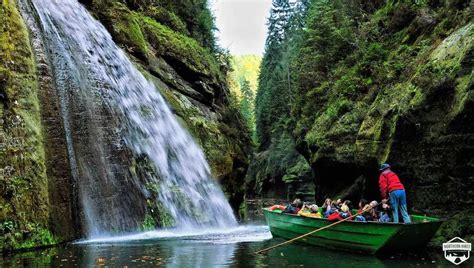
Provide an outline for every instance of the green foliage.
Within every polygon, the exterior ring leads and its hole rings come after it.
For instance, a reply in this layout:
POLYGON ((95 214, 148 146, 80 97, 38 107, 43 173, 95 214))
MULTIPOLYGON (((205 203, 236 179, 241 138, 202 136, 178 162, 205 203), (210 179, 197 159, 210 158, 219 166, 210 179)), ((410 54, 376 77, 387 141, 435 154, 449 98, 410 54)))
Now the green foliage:
POLYGON ((230 90, 235 103, 234 105, 240 109, 247 126, 249 133, 253 140, 253 143, 256 143, 255 136, 255 96, 257 91, 258 77, 260 71, 261 57, 257 55, 243 55, 239 56, 233 56, 231 60, 231 65, 232 69, 229 75, 230 90))
POLYGON ((110 9, 114 11, 113 15, 117 16, 116 19, 116 23, 114 23, 114 30, 119 38, 118 41, 124 44, 129 52, 133 54, 139 55, 143 57, 148 53, 148 46, 140 26, 141 22, 137 16, 133 13, 129 12, 126 7, 119 5, 118 4, 116 9, 110 9))
MULTIPOLYGON (((253 180, 255 192, 264 196, 268 194, 269 188, 273 191, 285 191, 285 197, 291 197, 302 188, 295 188, 293 184, 297 182, 302 186, 309 178, 310 168, 306 161, 296 150, 294 141, 291 136, 294 123, 291 113, 291 108, 295 101, 298 69, 295 64, 298 50, 303 40, 304 31, 303 27, 309 4, 309 1, 293 1, 279 0, 274 2, 268 21, 268 33, 264 56, 262 60, 255 103, 256 138, 258 146, 258 153, 255 159, 255 163, 251 166, 248 175, 248 180, 253 180), (286 184, 286 189, 281 189, 281 184, 286 184), (271 189, 270 187, 276 187, 277 184, 279 189, 271 189)), ((312 196, 311 191, 304 190, 305 195, 312 196)))
POLYGON ((307 162, 295 149, 295 145, 291 136, 285 132, 281 132, 281 136, 276 136, 266 151, 258 152, 249 169, 248 175, 248 179, 254 181, 252 192, 261 196, 265 197, 267 193, 266 191, 283 191, 290 195, 290 185, 297 182, 301 185, 305 182, 310 181, 310 168, 307 162), (281 189, 282 186, 278 184, 281 183, 286 184, 286 189, 281 189), (277 184, 279 189, 273 189, 277 184))
POLYGON ((248 129, 252 131, 254 128, 254 94, 250 86, 250 84, 247 80, 243 80, 241 84, 242 98, 240 105, 241 111, 244 118, 247 123, 247 125, 248 129))
POLYGON ((208 0, 176 0, 174 1, 160 1, 160 5, 166 9, 171 10, 185 23, 191 37, 197 40, 201 45, 214 51, 217 50, 214 33, 215 26, 213 17, 208 5, 209 5, 208 0))
POLYGON ((156 223, 154 218, 150 214, 146 214, 140 229, 143 231, 151 231, 155 229, 156 227, 156 223))
MULTIPOLYGON (((472 56, 474 41, 474 26, 472 22, 472 5, 467 1, 402 1, 312 0, 300 44, 289 53, 296 56, 290 65, 297 71, 293 83, 293 94, 289 97, 291 112, 290 127, 295 146, 310 164, 316 175, 319 198, 332 192, 347 192, 355 182, 337 177, 338 169, 353 164, 356 170, 341 171, 346 176, 360 176, 359 167, 376 170, 375 163, 388 161, 395 164, 409 182, 406 183, 413 208, 431 213, 439 209, 452 217, 440 229, 432 245, 437 245, 455 236, 472 236, 470 204, 464 201, 472 199, 472 194, 458 195, 459 191, 469 187, 470 163, 459 161, 472 151, 472 93, 472 56), (448 209, 454 201, 457 208, 448 209)), ((281 72, 281 66, 288 66, 288 59, 285 55, 285 36, 291 34, 282 28, 284 33, 278 32, 274 42, 267 43, 266 55, 263 60, 260 86, 257 98, 257 131, 261 151, 256 160, 260 166, 252 171, 259 185, 269 187, 272 174, 267 171, 278 171, 281 162, 269 162, 270 154, 281 155, 288 149, 276 145, 278 137, 278 118, 286 118, 288 113, 281 108, 280 94, 283 75, 273 83, 272 77, 281 72)), ((300 167, 296 164, 284 172, 283 180, 287 182, 295 179, 300 167)), ((367 177, 366 188, 376 187, 371 177, 367 177)))
POLYGON ((219 50, 216 44, 214 33, 215 27, 214 18, 209 8, 208 0, 176 0, 172 1, 166 0, 105 0, 101 1, 93 1, 90 8, 94 10, 98 13, 102 13, 110 8, 111 5, 122 4, 127 8, 145 15, 151 17, 158 22, 167 26, 176 31, 186 35, 198 41, 200 45, 210 50, 214 53, 219 50))
POLYGON ((179 20, 174 13, 167 13, 166 17, 166 21, 162 16, 160 20, 155 20, 155 17, 165 12, 161 8, 157 7, 148 9, 142 13, 130 10, 126 5, 119 3, 114 3, 104 11, 99 12, 108 19, 106 21, 109 29, 115 40, 122 44, 127 51, 137 57, 146 61, 150 60, 151 56, 163 56, 170 57, 183 62, 185 67, 192 73, 201 73, 222 81, 225 77, 220 68, 220 63, 218 59, 211 49, 202 46, 198 41, 187 35, 180 25, 179 20), (162 25, 159 21, 164 21, 167 23, 162 25))
MULTIPOLYGON (((260 67, 262 59, 261 55, 242 55, 238 56, 232 56, 231 62, 232 68, 230 75, 232 81, 239 84, 243 80, 247 80, 250 84, 250 86, 254 94, 257 92, 258 82, 258 77, 260 73, 260 67)), ((240 95, 238 92, 239 90, 235 92, 239 97, 240 95)))
POLYGON ((28 249, 40 246, 47 246, 57 244, 59 241, 50 231, 39 224, 35 223, 21 223, 21 226, 14 221, 9 220, 0 222, 0 242, 3 250, 15 250, 28 249))
POLYGON ((474 233, 474 227, 471 222, 474 222, 474 216, 472 215, 472 211, 468 211, 465 213, 460 213, 449 218, 444 222, 430 243, 431 247, 438 247, 443 243, 455 237, 462 237, 466 234, 470 234, 472 236, 467 238, 472 238, 474 233))
MULTIPOLYGON (((306 149, 314 148, 312 162, 324 155, 316 152, 330 152, 353 150, 354 146, 346 147, 347 143, 355 143, 357 138, 378 140, 387 139, 395 133, 395 126, 398 117, 393 112, 402 114, 419 105, 425 99, 423 89, 433 85, 426 82, 430 79, 435 82, 439 78, 448 76, 460 70, 460 60, 465 53, 448 53, 449 49, 460 50, 449 42, 459 40, 457 36, 444 42, 446 49, 437 49, 430 57, 430 46, 439 39, 436 34, 438 28, 446 28, 442 19, 432 35, 428 32, 421 32, 415 27, 432 19, 433 13, 419 12, 420 6, 428 7, 430 3, 387 2, 373 3, 357 1, 332 1, 314 0, 308 13, 303 43, 296 53, 298 54, 296 65, 299 71, 298 75, 295 101, 292 110, 297 119, 295 132, 307 142, 306 149), (427 61, 438 61, 438 64, 426 64, 427 61)), ((454 15, 451 7, 442 7, 437 10, 438 17, 451 14, 454 21, 460 22, 467 17, 465 11, 454 15)), ((389 150, 390 143, 380 143, 376 146, 388 147, 368 150, 372 153, 379 153, 386 156, 389 150)), ((462 50, 469 49, 465 44, 470 41, 463 41, 462 50)), ((466 25, 464 32, 470 31, 466 25)), ((364 145, 358 149, 365 150, 364 145)))
POLYGON ((215 77, 221 76, 220 70, 217 62, 211 52, 201 46, 193 39, 175 32, 163 25, 148 17, 142 17, 141 20, 142 26, 146 36, 150 43, 158 54, 167 55, 177 58, 184 62, 189 69, 193 71, 211 75, 215 77))
POLYGON ((290 108, 294 98, 294 88, 296 84, 295 78, 298 71, 293 64, 296 58, 294 51, 298 49, 303 32, 303 23, 308 6, 307 1, 294 2, 292 1, 274 1, 269 20, 269 31, 266 43, 266 48, 261 67, 258 90, 256 98, 256 132, 259 148, 259 150, 264 150, 269 147, 274 137, 281 136, 281 133, 290 130, 279 127, 290 118, 290 108))
POLYGON ((189 33, 184 22, 174 13, 162 7, 158 6, 153 6, 151 7, 143 10, 142 13, 151 18, 177 32, 187 35, 189 35, 189 33))

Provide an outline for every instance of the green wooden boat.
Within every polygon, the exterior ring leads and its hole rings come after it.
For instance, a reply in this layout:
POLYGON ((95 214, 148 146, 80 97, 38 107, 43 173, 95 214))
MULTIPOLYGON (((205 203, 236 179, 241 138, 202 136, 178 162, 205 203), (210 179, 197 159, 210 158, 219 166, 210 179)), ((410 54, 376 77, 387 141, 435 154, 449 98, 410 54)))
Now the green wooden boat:
MULTIPOLYGON (((435 218, 415 215, 411 215, 412 220, 412 224, 394 223, 363 222, 347 221, 300 239, 298 241, 309 244, 333 249, 374 254, 380 252, 398 252, 424 248, 429 241, 433 236, 441 225, 442 221, 435 218)), ((272 235, 282 237, 287 239, 291 239, 328 225, 332 223, 325 219, 318 219, 283 213, 265 208, 263 210, 267 224, 270 228, 272 235)))

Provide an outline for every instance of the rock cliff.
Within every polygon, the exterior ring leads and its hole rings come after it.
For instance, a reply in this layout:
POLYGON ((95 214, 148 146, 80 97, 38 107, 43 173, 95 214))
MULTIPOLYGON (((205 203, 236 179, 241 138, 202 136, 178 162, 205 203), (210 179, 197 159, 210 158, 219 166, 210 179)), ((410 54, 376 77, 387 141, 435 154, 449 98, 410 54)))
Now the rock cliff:
MULTIPOLYGON (((311 167, 316 199, 320 204, 325 197, 350 199, 356 202, 362 197, 369 199, 379 199, 378 178, 378 165, 387 161, 400 176, 407 189, 409 209, 413 212, 443 217, 447 219, 433 243, 439 245, 445 239, 455 236, 472 236, 474 229, 472 214, 474 161, 473 102, 473 60, 474 26, 472 22, 472 1, 426 1, 422 2, 402 1, 312 1, 302 36, 303 41, 297 49, 297 58, 290 67, 297 71, 293 97, 296 101, 291 104, 291 114, 281 114, 280 118, 287 118, 286 131, 291 133, 295 146, 279 147, 279 155, 294 155, 294 147, 311 167)), ((270 168, 265 167, 253 171, 250 182, 262 182, 265 189, 282 189, 274 180, 262 180, 257 176, 270 168)), ((271 143, 268 148, 276 147, 279 143, 291 144, 280 139, 264 140, 271 143)), ((272 169, 278 168, 278 163, 273 163, 272 169)), ((273 96, 284 93, 274 92, 273 96)))
MULTIPOLYGON (((0 243, 3 250, 20 249, 48 245, 77 238, 81 235, 81 230, 75 185, 71 178, 64 132, 52 78, 54 74, 41 52, 43 48, 34 23, 21 16, 23 2, 3 1, 0 10, 1 37, 0 42, 0 155, 0 243)), ((231 106, 226 74, 227 70, 225 57, 214 45, 212 38, 212 21, 208 21, 206 1, 176 3, 172 1, 81 1, 95 17, 104 24, 118 44, 126 51, 137 67, 150 80, 154 82, 184 126, 188 129, 203 148, 216 178, 222 186, 232 205, 237 208, 243 200, 243 180, 248 164, 249 137, 239 111, 231 106), (190 15, 193 11, 204 14, 204 19, 197 19, 190 15)))

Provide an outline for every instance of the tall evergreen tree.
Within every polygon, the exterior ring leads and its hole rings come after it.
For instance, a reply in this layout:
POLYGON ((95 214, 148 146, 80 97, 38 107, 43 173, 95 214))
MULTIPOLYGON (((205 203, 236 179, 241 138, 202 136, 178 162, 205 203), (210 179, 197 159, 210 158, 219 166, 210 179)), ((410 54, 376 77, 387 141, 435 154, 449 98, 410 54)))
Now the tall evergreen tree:
POLYGON ((242 93, 241 108, 242 113, 245 119, 246 119, 247 125, 250 131, 252 131, 254 124, 254 94, 250 86, 250 85, 249 81, 244 78, 241 82, 240 85, 242 93))
POLYGON ((293 63, 295 56, 294 52, 299 44, 303 30, 305 18, 310 1, 280 0, 274 0, 273 5, 268 22, 268 36, 266 42, 265 52, 261 67, 261 71, 259 79, 259 88, 256 99, 256 121, 257 127, 256 132, 260 150, 265 150, 270 145, 272 138, 279 136, 284 129, 290 118, 290 107, 293 97, 292 98, 293 86, 297 83, 291 82, 294 78, 293 63))

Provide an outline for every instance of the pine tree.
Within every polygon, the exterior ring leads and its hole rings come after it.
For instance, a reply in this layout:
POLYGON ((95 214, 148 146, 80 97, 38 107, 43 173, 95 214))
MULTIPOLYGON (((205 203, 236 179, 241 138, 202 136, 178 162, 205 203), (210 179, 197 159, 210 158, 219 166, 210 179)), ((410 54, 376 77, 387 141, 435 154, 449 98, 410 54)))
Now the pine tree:
POLYGON ((265 150, 270 144, 272 139, 281 135, 290 119, 291 104, 293 101, 293 88, 296 83, 293 81, 295 78, 293 63, 295 59, 295 51, 300 42, 303 31, 304 23, 309 4, 309 1, 274 0, 268 23, 268 34, 265 52, 261 67, 261 71, 259 79, 259 88, 256 99, 256 134, 260 150, 265 150))
POLYGON ((254 95, 249 82, 245 78, 241 80, 240 86, 242 93, 242 99, 240 104, 242 113, 247 123, 248 128, 252 133, 254 126, 254 95))

